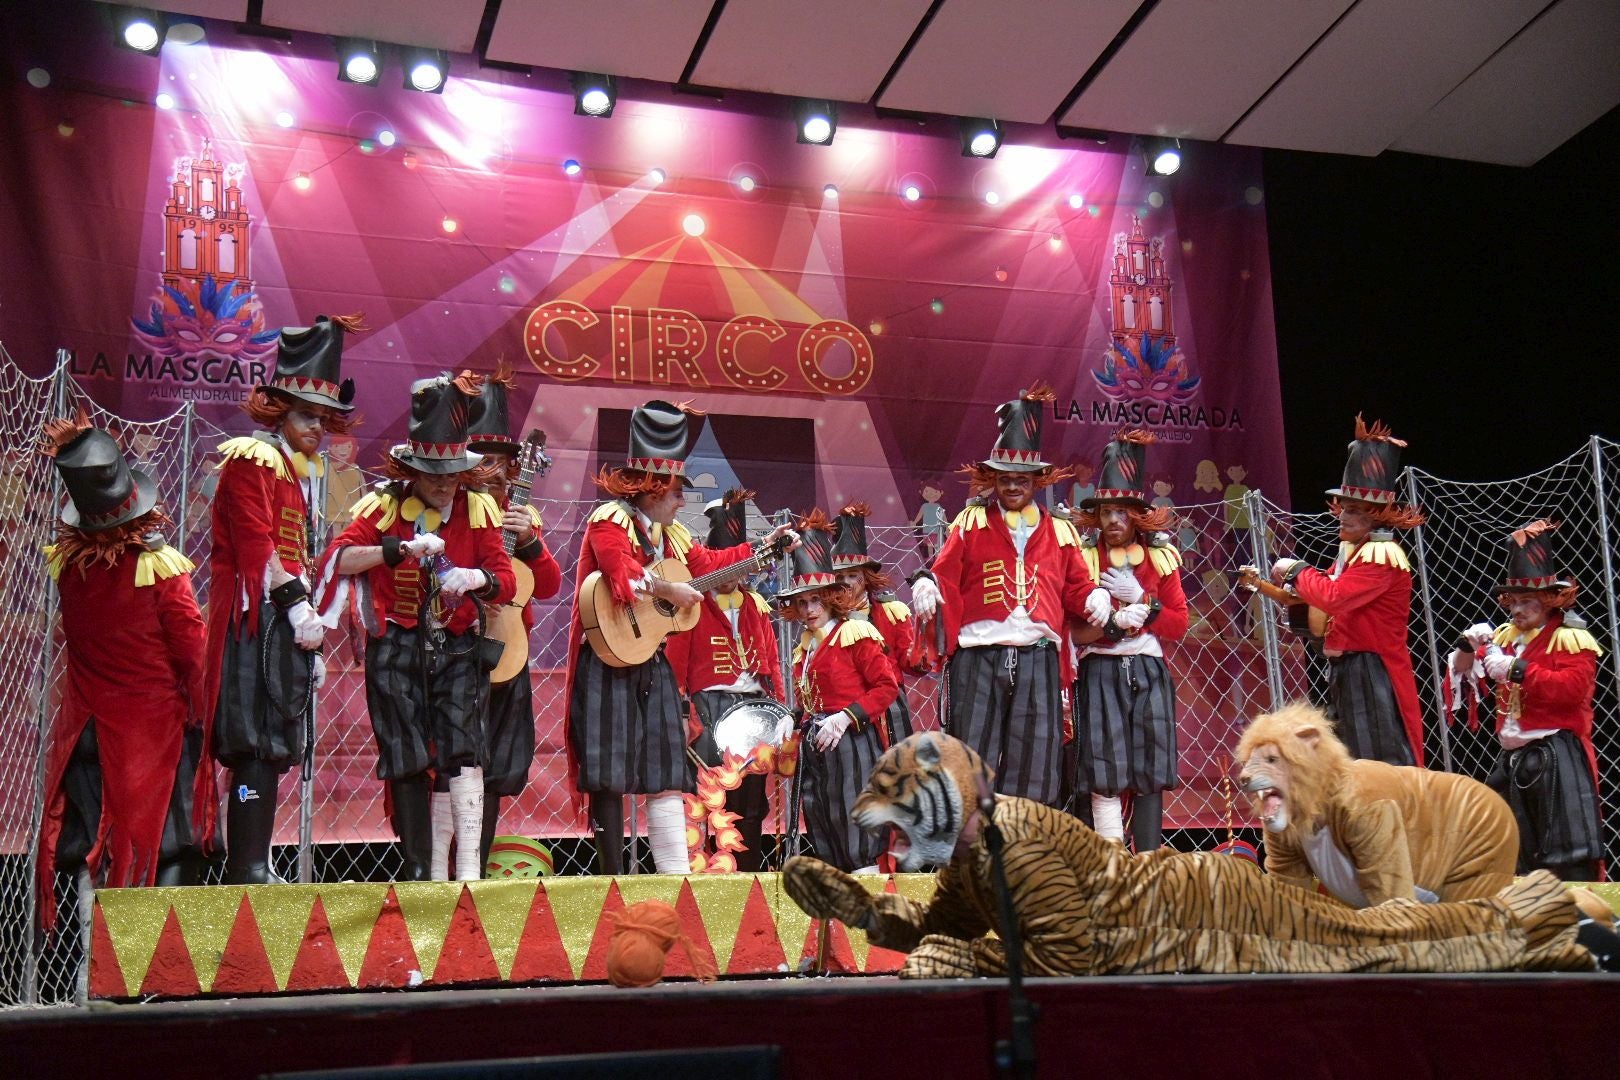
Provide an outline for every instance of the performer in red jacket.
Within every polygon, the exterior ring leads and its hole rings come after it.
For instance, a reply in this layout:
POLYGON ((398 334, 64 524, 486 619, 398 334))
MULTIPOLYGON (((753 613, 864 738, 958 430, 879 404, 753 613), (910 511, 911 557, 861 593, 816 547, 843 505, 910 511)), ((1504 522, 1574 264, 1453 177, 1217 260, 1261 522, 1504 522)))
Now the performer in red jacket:
MULTIPOLYGON (((688 727, 700 763, 711 768, 722 764, 722 754, 715 737, 716 723, 736 704, 761 698, 782 702, 779 647, 768 602, 738 579, 704 594, 697 624, 688 632, 671 635, 664 649, 679 688, 691 704, 692 720, 688 727)), ((746 847, 736 854, 737 870, 755 873, 763 868, 762 827, 768 813, 767 776, 759 773, 745 774, 737 789, 727 793, 726 809, 739 815, 737 826, 746 847)), ((753 493, 734 488, 704 509, 711 523, 705 546, 719 551, 747 541, 746 506, 753 493)), ((784 721, 778 742, 791 734, 791 718, 784 721)))
POLYGON ((1146 446, 1154 440, 1149 431, 1120 431, 1104 448, 1095 494, 1083 500, 1073 520, 1082 528, 1097 529, 1101 538, 1084 541, 1081 550, 1089 576, 1106 590, 1087 613, 1094 630, 1085 636, 1073 697, 1079 764, 1077 791, 1090 791, 1091 822, 1101 835, 1123 840, 1120 793, 1131 791, 1131 831, 1136 853, 1156 850, 1162 842, 1162 792, 1179 783, 1175 686, 1164 658, 1163 643, 1180 640, 1188 628, 1188 608, 1180 579, 1181 556, 1167 532, 1174 516, 1168 507, 1151 507, 1144 490, 1146 446))
POLYGON ((1410 562, 1391 530, 1415 527, 1425 520, 1420 510, 1399 505, 1394 487, 1399 471, 1399 450, 1406 445, 1381 424, 1367 426, 1358 414, 1342 485, 1328 491, 1331 509, 1339 520, 1340 550, 1334 566, 1326 572, 1310 568, 1295 558, 1278 559, 1271 572, 1276 583, 1290 586, 1307 603, 1327 613, 1331 620, 1322 648, 1330 660, 1327 712, 1352 755, 1399 765, 1423 765, 1421 712, 1407 639, 1412 581, 1410 562))
POLYGON ((62 509, 55 543, 45 549, 48 568, 59 590, 66 665, 60 705, 46 744, 38 881, 41 923, 48 930, 54 923, 53 872, 86 868, 97 887, 191 884, 195 847, 211 834, 216 808, 208 771, 199 776, 206 631, 190 585, 191 562, 164 542, 161 531, 171 524, 157 502, 157 485, 147 473, 129 467, 113 437, 91 426, 81 409, 77 419, 47 423, 42 451, 52 457, 70 500, 62 509))
POLYGON ((1597 761, 1592 739, 1596 668, 1601 649, 1572 606, 1578 589, 1572 579, 1556 572, 1551 540, 1554 522, 1540 519, 1509 537, 1506 576, 1496 591, 1511 620, 1497 628, 1481 623, 1465 631, 1461 652, 1475 673, 1495 681, 1498 710, 1496 732, 1502 750, 1487 781, 1512 807, 1520 833, 1519 872, 1545 867, 1567 880, 1596 881, 1603 849, 1599 818, 1597 761))
POLYGON ((1044 406, 1054 398, 1050 388, 1036 387, 996 409, 999 434, 989 459, 965 468, 973 499, 956 519, 931 570, 914 580, 912 609, 920 623, 941 616, 949 651, 947 732, 971 745, 995 771, 998 792, 1056 805, 1061 799, 1064 732, 1062 688, 1072 677, 1065 615, 1084 617, 1088 597, 1096 589, 1079 554, 1079 533, 1066 521, 1050 517, 1033 500, 1035 491, 1068 476, 1039 457, 1044 406))
POLYGON ((790 583, 778 596, 789 601, 794 618, 804 627, 793 658, 797 705, 805 723, 799 766, 803 771, 803 817, 818 858, 844 870, 876 872, 885 839, 860 828, 851 817, 854 803, 887 745, 882 719, 900 689, 879 633, 870 622, 850 618, 846 592, 838 583, 831 560, 832 537, 827 519, 818 509, 800 523, 800 546, 794 550, 790 583))
POLYGON ((325 629, 308 601, 313 513, 321 512, 311 498, 311 478, 323 468, 317 455, 326 432, 346 433, 352 426, 353 381, 339 382, 343 334, 359 328, 359 317, 331 318, 320 316, 312 327, 282 329, 274 375, 267 385, 257 387, 242 409, 264 430, 221 444, 223 459, 212 509, 207 700, 213 708, 210 742, 213 757, 232 772, 226 814, 227 884, 261 884, 273 880, 269 860, 280 777, 306 753, 306 714, 324 669, 319 655, 325 629))
MULTIPOLYGON (((477 476, 484 481, 483 489, 502 510, 502 525, 513 562, 526 567, 532 580, 531 601, 547 600, 556 595, 561 585, 561 569, 542 537, 542 518, 534 505, 510 506, 512 483, 519 478, 518 454, 521 446, 511 435, 507 394, 517 388, 510 366, 503 364, 484 382, 468 428, 468 450, 483 455, 477 476)), ((490 685, 485 730, 490 760, 484 771, 483 821, 479 865, 487 867, 490 847, 498 825, 502 798, 519 795, 526 786, 536 747, 532 678, 526 665, 514 678, 490 685)), ((454 820, 447 776, 437 775, 434 780, 432 866, 435 880, 447 879, 454 820)), ((533 602, 526 602, 520 614, 525 631, 532 632, 536 620, 533 602)))
MULTIPOLYGON (((678 688, 664 649, 637 666, 617 667, 603 663, 585 640, 576 596, 570 634, 569 699, 569 744, 577 789, 588 798, 600 873, 620 874, 623 854, 622 794, 647 793, 648 839, 658 873, 685 873, 689 868, 682 792, 693 790, 695 774, 687 753, 687 733, 678 688)), ((599 569, 618 604, 631 605, 638 594, 651 595, 683 609, 700 603, 703 595, 685 583, 667 581, 647 571, 661 559, 678 559, 697 577, 749 558, 752 549, 745 543, 718 551, 694 542, 688 530, 674 519, 682 501, 689 409, 654 400, 632 411, 628 460, 623 467, 602 470, 595 482, 610 498, 590 513, 580 554, 578 582, 599 569)), ((766 539, 772 540, 790 530, 780 527, 766 539)))
POLYGON ((465 373, 414 382, 407 443, 392 447, 383 467, 390 480, 355 504, 352 522, 334 539, 321 564, 320 611, 335 622, 343 609, 351 578, 361 587, 360 610, 368 632, 365 669, 368 709, 378 749, 378 778, 389 782, 394 824, 404 854, 403 880, 426 880, 431 873, 430 770, 448 779, 457 848, 455 879, 472 881, 482 876, 480 857, 485 769, 490 751, 484 733, 489 661, 482 653, 480 632, 485 610, 510 599, 516 581, 501 539, 501 511, 491 496, 471 489, 481 457, 467 450, 469 412, 481 389, 477 377, 465 373))
POLYGON ((835 522, 832 562, 840 583, 845 589, 850 618, 869 622, 879 631, 899 688, 895 701, 886 712, 883 720, 886 745, 893 745, 912 734, 913 725, 903 677, 906 660, 915 643, 916 629, 909 607, 895 597, 892 578, 883 572, 883 564, 870 555, 866 531, 869 508, 865 503, 853 503, 844 507, 835 522))

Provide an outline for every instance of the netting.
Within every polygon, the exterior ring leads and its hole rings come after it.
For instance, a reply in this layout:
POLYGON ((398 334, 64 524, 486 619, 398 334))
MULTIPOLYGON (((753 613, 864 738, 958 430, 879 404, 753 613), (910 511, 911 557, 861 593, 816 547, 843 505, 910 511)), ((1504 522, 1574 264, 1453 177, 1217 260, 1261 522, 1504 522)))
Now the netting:
MULTIPOLYGON (((60 497, 53 469, 34 449, 42 421, 81 402, 157 480, 176 527, 176 542, 198 566, 192 582, 207 604, 209 527, 220 441, 247 430, 247 422, 225 432, 200 419, 189 406, 162 420, 137 424, 100 410, 60 368, 52 379, 28 379, 0 353, 0 555, 8 596, 0 620, 0 989, 0 1006, 72 1001, 82 962, 74 881, 57 875, 57 930, 37 936, 31 872, 41 804, 41 763, 61 667, 55 598, 37 550, 49 537, 60 497)), ((1254 842, 1258 837, 1232 790, 1230 750, 1247 718, 1290 698, 1324 699, 1326 663, 1290 633, 1281 610, 1233 586, 1239 568, 1289 554, 1326 567, 1336 551, 1336 523, 1327 513, 1289 514, 1252 492, 1240 500, 1176 508, 1175 542, 1182 551, 1192 625, 1185 639, 1166 650, 1177 688, 1180 783, 1165 798, 1165 842, 1184 850, 1206 849, 1234 830, 1254 842)), ((1596 733, 1610 860, 1618 853, 1614 783, 1620 774, 1612 568, 1617 523, 1603 520, 1602 491, 1615 502, 1620 447, 1595 438, 1586 451, 1533 476, 1505 483, 1461 484, 1418 473, 1407 474, 1431 521, 1406 539, 1417 570, 1411 637, 1425 713, 1430 764, 1482 777, 1496 755, 1487 722, 1476 731, 1443 716, 1437 667, 1461 628, 1482 619, 1501 620, 1490 589, 1500 572, 1505 534, 1532 518, 1552 513, 1567 523, 1557 534, 1567 565, 1586 588, 1580 608, 1609 654, 1600 666, 1596 733)), ((364 692, 364 636, 352 616, 327 638, 328 680, 318 695, 315 774, 309 800, 311 846, 301 867, 299 773, 283 778, 273 867, 286 880, 388 880, 400 870, 400 857, 386 818, 364 692)), ((536 719, 536 752, 527 789, 502 807, 501 832, 540 838, 551 847, 558 874, 590 873, 595 857, 566 772, 564 692, 570 602, 588 502, 538 499, 548 544, 564 569, 563 589, 538 605, 529 661, 536 719)), ((869 548, 898 582, 931 559, 939 539, 921 527, 870 525, 869 548)), ((344 510, 374 477, 334 461, 327 480, 327 535, 345 524, 344 510)), ((907 675, 905 688, 918 729, 938 728, 939 677, 907 675)), ((784 785, 774 781, 765 845, 768 862, 780 860, 784 785)), ((696 500, 682 514, 700 537, 707 529, 696 500)), ((644 813, 633 799, 626 815, 632 835, 644 813)), ((650 855, 641 843, 633 869, 651 871, 650 855)), ((753 583, 770 595, 776 579, 764 572, 753 583)), ((784 665, 792 631, 783 625, 784 665)))

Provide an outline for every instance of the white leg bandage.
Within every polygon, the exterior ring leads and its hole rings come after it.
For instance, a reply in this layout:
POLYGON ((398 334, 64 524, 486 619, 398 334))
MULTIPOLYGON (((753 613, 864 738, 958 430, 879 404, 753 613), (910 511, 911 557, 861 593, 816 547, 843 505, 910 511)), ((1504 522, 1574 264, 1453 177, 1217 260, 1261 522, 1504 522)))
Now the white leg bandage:
POLYGON ((687 874, 690 870, 690 861, 686 838, 686 826, 683 796, 678 792, 664 792, 647 797, 647 833, 656 871, 661 874, 687 874))
POLYGON ((1121 799, 1117 796, 1110 796, 1091 794, 1092 813, 1096 832, 1102 837, 1123 842, 1124 834, 1121 799))
POLYGON ((435 881, 449 881, 449 852, 454 830, 454 822, 450 794, 436 791, 431 794, 431 823, 430 878, 435 881))
POLYGON ((481 842, 484 790, 483 769, 476 767, 462 767, 459 774, 449 779, 450 799, 454 817, 454 831, 456 839, 456 881, 480 880, 484 874, 481 859, 481 842))

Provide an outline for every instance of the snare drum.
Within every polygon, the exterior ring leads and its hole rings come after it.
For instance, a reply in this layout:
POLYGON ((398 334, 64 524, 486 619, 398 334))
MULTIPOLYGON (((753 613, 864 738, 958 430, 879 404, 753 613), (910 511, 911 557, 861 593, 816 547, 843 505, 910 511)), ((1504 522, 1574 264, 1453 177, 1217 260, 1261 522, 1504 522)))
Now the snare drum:
POLYGON ((714 729, 714 740, 721 753, 729 751, 744 758, 761 743, 779 748, 781 740, 776 737, 783 718, 791 718, 792 714, 785 706, 770 698, 756 698, 738 702, 725 711, 716 723, 714 729))

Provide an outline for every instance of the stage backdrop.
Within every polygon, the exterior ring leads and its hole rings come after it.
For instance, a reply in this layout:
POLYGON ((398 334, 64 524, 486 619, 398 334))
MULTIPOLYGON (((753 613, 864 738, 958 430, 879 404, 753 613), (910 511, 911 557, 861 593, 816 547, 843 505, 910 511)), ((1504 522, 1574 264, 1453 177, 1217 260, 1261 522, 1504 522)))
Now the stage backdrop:
POLYGON ((610 120, 576 116, 562 76, 485 71, 461 56, 442 95, 406 92, 392 63, 376 88, 340 83, 327 39, 246 40, 212 23, 207 44, 166 46, 156 59, 115 48, 93 12, 77 8, 8 29, 0 226, 0 341, 27 371, 46 371, 58 347, 71 350, 75 377, 107 408, 129 418, 154 418, 192 400, 206 419, 231 430, 244 427, 236 405, 274 362, 276 329, 326 314, 364 313, 369 328, 345 353, 364 415, 358 463, 369 466, 403 431, 409 381, 446 369, 514 363, 522 389, 516 422, 546 429, 558 463, 547 489, 556 499, 589 496, 588 471, 622 456, 623 411, 652 396, 690 401, 709 415, 696 434, 697 506, 735 480, 757 489, 762 509, 865 499, 879 525, 911 521, 929 484, 953 513, 964 494, 950 471, 986 455, 994 434, 992 407, 1039 381, 1058 391, 1044 440, 1049 461, 1086 464, 1121 425, 1148 426, 1162 439, 1148 459, 1155 495, 1180 504, 1287 491, 1258 151, 1204 147, 1175 179, 1148 178, 1128 139, 1059 141, 1047 130, 1014 128, 995 160, 962 158, 952 123, 874 120, 848 108, 831 147, 795 144, 786 101, 733 97, 719 103, 630 84, 610 120))

